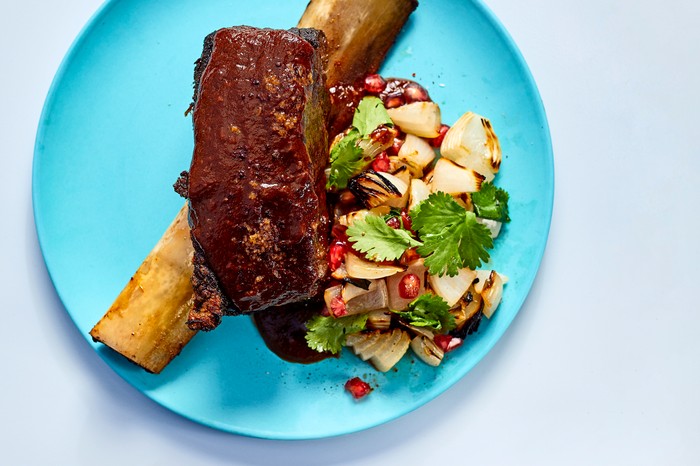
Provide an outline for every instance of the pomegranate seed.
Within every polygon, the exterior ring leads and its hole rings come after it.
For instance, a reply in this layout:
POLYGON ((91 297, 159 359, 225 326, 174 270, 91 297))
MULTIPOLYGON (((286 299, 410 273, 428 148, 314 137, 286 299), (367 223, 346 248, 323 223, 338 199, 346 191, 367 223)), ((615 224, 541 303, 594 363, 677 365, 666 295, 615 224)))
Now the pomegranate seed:
POLYGON ((463 341, 463 338, 453 337, 449 344, 447 350, 444 352, 449 352, 453 350, 462 345, 463 341))
POLYGON ((450 352, 460 346, 464 341, 460 338, 450 336, 452 335, 439 334, 434 336, 434 342, 446 353, 450 352))
POLYGON ((342 264, 344 260, 346 252, 346 246, 342 243, 336 242, 331 245, 329 252, 329 263, 331 271, 337 270, 342 264))
POLYGON ((386 152, 381 152, 375 159, 372 163, 372 169, 377 172, 388 172, 390 168, 390 161, 386 152))
POLYGON ((342 317, 347 315, 346 304, 343 300, 341 296, 337 296, 331 299, 331 306, 330 313, 336 318, 342 317))
POLYGON ((329 317, 330 316, 330 312, 328 308, 324 305, 320 313, 321 315, 325 317, 329 317))
POLYGON ((412 230, 412 220, 407 211, 406 210, 402 210, 401 214, 401 218, 403 225, 404 228, 408 230, 412 230))
POLYGON ((401 223, 398 218, 399 217, 391 217, 386 221, 387 225, 391 227, 393 229, 400 229, 401 227, 401 223))
POLYGON ((392 141, 398 134, 398 130, 382 125, 370 133, 369 138, 370 136, 371 141, 382 146, 386 145, 392 141))
POLYGON ((360 399, 364 397, 369 394, 372 390, 371 386, 358 377, 353 378, 348 380, 345 385, 345 389, 356 399, 360 399))
POLYGON ((450 128, 448 125, 442 124, 439 130, 439 135, 435 138, 429 140, 430 144, 434 147, 439 148, 441 145, 447 132, 450 128))
POLYGON ((452 338, 450 335, 438 334, 439 335, 435 335, 433 339, 436 344, 437 345, 444 351, 446 351, 452 338))
POLYGON ((406 84, 403 92, 406 103, 429 101, 430 98, 426 89, 419 84, 414 82, 409 82, 411 83, 406 84))
POLYGON ((398 155, 399 152, 404 143, 404 139, 394 138, 394 141, 392 145, 387 149, 387 153, 391 154, 392 155, 398 155))
POLYGON ((387 109, 394 108, 401 106, 405 104, 405 100, 403 96, 390 96, 392 97, 388 97, 385 103, 385 106, 387 109))
POLYGON ((419 277, 415 274, 409 273, 404 276, 399 283, 398 287, 400 297, 404 299, 415 299, 419 295, 420 291, 420 281, 419 277))
POLYGON ((407 265, 412 262, 420 258, 420 255, 417 253, 415 248, 411 248, 406 250, 400 259, 400 263, 403 265, 407 265))
POLYGON ((366 91, 373 94, 378 94, 385 90, 387 84, 385 80, 378 74, 370 74, 365 77, 364 83, 364 87, 366 91))
POLYGON ((344 225, 337 224, 332 227, 331 236, 339 242, 347 243, 348 239, 347 231, 348 227, 344 225))

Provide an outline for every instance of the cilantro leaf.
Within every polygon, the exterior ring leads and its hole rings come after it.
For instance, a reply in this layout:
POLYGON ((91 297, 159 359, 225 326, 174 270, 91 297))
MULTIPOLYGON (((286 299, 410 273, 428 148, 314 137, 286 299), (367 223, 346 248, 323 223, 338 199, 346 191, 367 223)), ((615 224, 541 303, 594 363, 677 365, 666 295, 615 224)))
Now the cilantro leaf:
POLYGON ((373 96, 367 96, 362 99, 354 113, 352 125, 359 131, 362 136, 367 136, 380 126, 385 125, 393 126, 393 123, 381 99, 373 96))
POLYGON ((461 268, 467 267, 471 269, 477 269, 483 262, 487 262, 489 258, 487 248, 493 248, 493 242, 488 228, 477 222, 475 214, 468 211, 456 202, 450 195, 443 192, 438 192, 432 194, 413 209, 410 213, 413 229, 417 232, 420 239, 424 244, 417 249, 418 253, 425 258, 425 264, 430 274, 455 276, 461 268))
POLYGON ((481 187, 480 191, 471 194, 471 199, 477 216, 483 218, 506 222, 510 221, 508 210, 508 206, 509 194, 504 190, 495 186, 489 182, 484 182, 481 187))
POLYGON ((332 148, 330 154, 330 170, 327 182, 327 189, 336 188, 340 189, 345 188, 350 177, 362 170, 368 162, 363 159, 363 152, 361 148, 357 146, 360 136, 359 132, 353 129, 337 143, 332 148))
POLYGON ((330 150, 330 169, 326 189, 342 189, 346 187, 349 179, 364 169, 372 161, 364 157, 363 150, 358 143, 362 140, 367 140, 372 132, 381 125, 394 126, 381 100, 376 97, 365 97, 360 102, 353 116, 353 128, 330 150))
POLYGON ((413 238, 411 234, 406 230, 402 229, 394 229, 388 226, 381 216, 369 214, 362 220, 356 220, 347 230, 347 234, 354 249, 360 252, 365 253, 375 261, 394 260, 400 258, 407 249, 413 247, 420 246, 422 243, 413 238))
POLYGON ((318 315, 314 317, 306 323, 307 331, 305 338, 309 347, 314 350, 320 352, 328 351, 334 354, 339 353, 343 345, 348 334, 356 333, 364 329, 367 321, 368 314, 357 315, 337 318, 318 315))
POLYGON ((449 331, 456 327, 454 316, 449 311, 449 307, 448 303, 438 296, 428 293, 420 296, 410 303, 407 311, 399 312, 393 311, 412 325, 419 327, 425 327, 435 331, 449 331))

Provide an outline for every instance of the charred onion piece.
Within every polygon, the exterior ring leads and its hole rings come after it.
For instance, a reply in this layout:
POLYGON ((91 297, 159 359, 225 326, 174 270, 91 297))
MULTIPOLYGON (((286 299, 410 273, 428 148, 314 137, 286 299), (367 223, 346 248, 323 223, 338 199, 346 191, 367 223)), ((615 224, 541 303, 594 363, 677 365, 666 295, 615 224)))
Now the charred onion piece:
POLYGON ((346 262, 345 264, 348 275, 353 278, 368 279, 377 279, 387 277, 398 273, 403 272, 404 268, 388 264, 383 264, 363 259, 352 253, 346 256, 346 262))
POLYGON ((374 365, 376 369, 382 372, 386 372, 392 368, 403 356, 406 352, 409 346, 410 339, 406 333, 399 329, 394 329, 389 332, 383 332, 361 333, 348 335, 347 340, 347 346, 352 349, 354 353, 364 361, 368 361, 374 365))
POLYGON ((465 168, 445 158, 440 158, 435 166, 430 186, 431 192, 436 192, 441 191, 450 194, 458 194, 476 192, 480 190, 485 177, 475 170, 465 168))
POLYGON ((385 280, 373 280, 370 288, 366 291, 358 288, 353 285, 346 284, 344 290, 349 287, 355 288, 361 292, 355 294, 355 296, 346 300, 346 307, 348 315, 358 314, 378 310, 386 309, 388 305, 388 295, 385 280))
POLYGON ((419 203, 427 199, 430 195, 430 187, 426 185, 424 181, 420 179, 413 179, 411 182, 410 192, 410 196, 409 211, 416 207, 419 203))
POLYGON ((435 159, 435 152, 428 142, 424 139, 407 133, 405 141, 398 153, 398 158, 406 164, 414 177, 419 178, 423 177, 423 170, 435 159))
POLYGON ((466 112, 447 132, 440 148, 442 156, 466 168, 476 171, 485 177, 486 181, 492 181, 500 166, 502 158, 500 144, 489 120, 471 112, 466 112))
POLYGON ((498 306, 502 298, 503 288, 504 282, 500 275, 494 271, 491 271, 487 280, 484 281, 480 292, 484 302, 483 313, 489 319, 498 306))
POLYGON ((381 126, 371 133, 368 139, 362 139, 358 142, 358 146, 362 149, 364 159, 371 160, 393 145, 394 138, 398 136, 398 130, 384 126, 381 126))
POLYGON ((369 290, 369 288, 372 282, 370 280, 364 279, 350 278, 352 277, 345 277, 342 281, 346 283, 349 283, 355 286, 364 290, 369 290))
POLYGON ((376 310, 368 312, 367 328, 371 329, 380 330, 388 330, 391 325, 392 316, 391 312, 383 310, 376 310))
POLYGON ((441 114, 439 106, 433 102, 414 102, 395 108, 389 108, 387 111, 393 122, 404 132, 425 138, 435 138, 439 136, 439 130, 441 126, 441 114))
POLYGON ((446 274, 442 276, 434 275, 429 275, 428 281, 433 291, 445 300, 449 306, 454 306, 462 298, 469 288, 476 277, 476 272, 467 268, 459 269, 457 276, 450 276, 446 274))
POLYGON ((352 178, 348 183, 348 188, 365 207, 370 208, 376 207, 381 205, 392 199, 400 199, 405 193, 407 188, 405 184, 392 175, 385 173, 379 173, 372 170, 368 170, 352 178))
POLYGON ((413 351, 421 360, 427 364, 435 367, 441 363, 444 356, 444 351, 430 338, 424 336, 418 335, 411 341, 410 346, 413 351))
POLYGON ((483 301, 480 294, 476 293, 473 287, 466 294, 455 309, 450 311, 455 317, 456 329, 450 332, 452 336, 464 339, 469 335, 477 331, 483 316, 483 301))

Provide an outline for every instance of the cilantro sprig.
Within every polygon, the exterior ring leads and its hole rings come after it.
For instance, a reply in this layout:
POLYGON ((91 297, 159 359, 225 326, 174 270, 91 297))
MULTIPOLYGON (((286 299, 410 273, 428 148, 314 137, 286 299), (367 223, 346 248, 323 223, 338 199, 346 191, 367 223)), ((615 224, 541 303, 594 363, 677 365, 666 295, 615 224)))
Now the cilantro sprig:
POLYGON ((407 311, 399 312, 393 311, 413 326, 427 328, 439 332, 445 332, 454 329, 456 326, 454 317, 449 311, 450 307, 447 302, 440 297, 429 293, 420 296, 410 303, 407 311))
POLYGON ((362 331, 365 327, 368 314, 357 315, 335 318, 331 316, 326 317, 318 315, 314 317, 306 323, 307 331, 305 338, 309 347, 314 350, 320 352, 329 352, 336 354, 340 351, 345 342, 347 335, 362 331))
POLYGON ((354 113, 352 128, 340 141, 333 146, 330 153, 330 168, 326 189, 341 189, 346 187, 350 178, 364 169, 372 160, 364 158, 362 149, 357 144, 363 139, 368 139, 370 134, 381 125, 394 126, 382 102, 379 98, 371 96, 362 99, 354 113))
POLYGON ((344 136, 338 143, 333 146, 330 153, 330 169, 326 188, 345 188, 350 177, 364 168, 370 162, 363 159, 363 151, 357 144, 361 137, 360 132, 353 128, 349 133, 344 136))
POLYGON ((510 220, 508 209, 509 194, 504 190, 496 186, 489 182, 484 182, 481 187, 480 191, 471 194, 471 198, 474 209, 477 216, 482 218, 495 220, 503 222, 509 222, 510 220))
POLYGON ((493 247, 493 241, 488 228, 477 222, 475 213, 468 211, 454 200, 450 195, 443 192, 438 192, 432 194, 413 209, 410 213, 413 228, 417 233, 423 244, 417 248, 417 252, 425 258, 425 265, 429 270, 429 274, 442 276, 446 274, 450 276, 456 276, 461 268, 477 269, 483 262, 489 261, 489 254, 486 250, 493 247))
POLYGON ((367 96, 361 100, 353 116, 353 121, 352 126, 358 130, 363 137, 369 135, 381 125, 393 126, 393 123, 381 99, 373 96, 367 96))
POLYGON ((355 221, 347 230, 347 234, 354 250, 367 254, 372 259, 376 261, 394 260, 399 259, 406 250, 410 248, 422 245, 422 243, 414 238, 411 233, 404 229, 394 229, 388 226, 382 217, 372 214, 368 214, 364 219, 355 221))

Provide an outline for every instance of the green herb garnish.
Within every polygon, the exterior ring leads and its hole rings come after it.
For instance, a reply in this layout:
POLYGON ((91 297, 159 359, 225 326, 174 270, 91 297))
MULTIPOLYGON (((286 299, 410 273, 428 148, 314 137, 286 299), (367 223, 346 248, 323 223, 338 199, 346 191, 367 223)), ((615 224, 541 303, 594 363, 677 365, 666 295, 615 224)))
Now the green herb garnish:
POLYGON ((471 194, 471 199, 474 206, 475 212, 478 217, 495 220, 503 222, 509 222, 510 220, 508 209, 509 194, 504 190, 495 186, 489 182, 484 182, 481 187, 480 191, 471 194))
POLYGON ((417 248, 417 252, 425 258, 425 264, 430 274, 455 276, 461 268, 477 269, 483 262, 490 260, 487 250, 493 247, 493 242, 488 228, 478 222, 474 213, 468 211, 454 200, 450 195, 443 192, 432 193, 426 200, 416 206, 410 213, 413 228, 417 233, 423 244, 417 248))
POLYGON ((446 332, 456 327, 454 316, 449 311, 450 308, 447 302, 440 297, 432 294, 427 293, 420 296, 410 303, 407 311, 399 312, 393 311, 410 324, 417 327, 424 327, 439 332, 446 332))
POLYGON ((367 254, 372 260, 379 261, 392 260, 399 259, 407 249, 421 245, 421 242, 412 237, 411 233, 404 229, 394 229, 388 226, 381 216, 369 214, 363 219, 354 221, 352 225, 347 229, 347 234, 354 250, 367 254))
POLYGON ((374 130, 383 125, 394 126, 381 100, 376 97, 365 97, 360 102, 354 114, 353 121, 353 128, 337 143, 332 148, 330 154, 330 169, 326 189, 342 189, 346 187, 349 179, 356 174, 360 172, 373 160, 364 159, 362 147, 357 146, 360 140, 367 139, 374 130))
POLYGON ((358 130, 362 136, 367 136, 382 125, 393 126, 393 123, 381 99, 371 96, 362 98, 354 114, 352 126, 358 130))
POLYGON ((358 315, 335 318, 331 316, 326 317, 318 315, 314 317, 306 323, 307 333, 305 337, 308 345, 312 349, 319 352, 330 352, 334 354, 339 353, 345 342, 347 335, 362 331, 365 327, 368 315, 366 314, 360 314, 358 315))
POLYGON ((360 138, 360 133, 354 128, 336 144, 332 148, 330 154, 330 170, 327 182, 327 189, 334 188, 342 189, 346 187, 349 179, 356 173, 362 170, 369 162, 363 159, 363 150, 356 145, 360 138))

